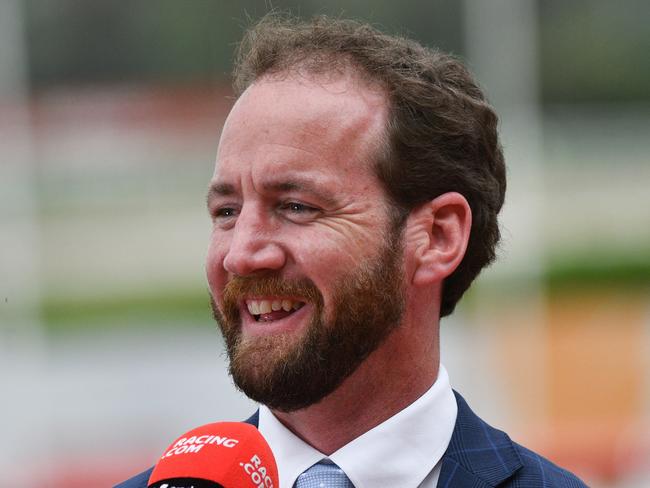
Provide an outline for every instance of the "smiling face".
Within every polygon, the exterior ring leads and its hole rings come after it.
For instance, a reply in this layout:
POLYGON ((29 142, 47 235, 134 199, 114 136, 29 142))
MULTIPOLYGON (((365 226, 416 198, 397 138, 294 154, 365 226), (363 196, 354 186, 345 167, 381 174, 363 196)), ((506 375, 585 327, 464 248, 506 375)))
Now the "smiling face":
POLYGON ((208 206, 214 222, 206 269, 216 317, 222 328, 231 360, 231 373, 237 385, 251 398, 287 412, 313 404, 335 389, 383 340, 399 323, 404 305, 401 263, 401 235, 392 229, 384 191, 371 168, 386 121, 387 106, 384 94, 365 85, 349 74, 333 79, 262 78, 246 90, 230 113, 221 138, 214 177, 208 194, 208 206))

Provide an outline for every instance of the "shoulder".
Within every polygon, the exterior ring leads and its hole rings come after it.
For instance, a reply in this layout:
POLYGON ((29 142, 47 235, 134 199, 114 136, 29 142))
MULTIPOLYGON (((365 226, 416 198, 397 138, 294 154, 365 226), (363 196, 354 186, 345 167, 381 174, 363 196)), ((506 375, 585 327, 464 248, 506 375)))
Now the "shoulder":
POLYGON ((527 487, 532 486, 566 488, 579 488, 588 487, 585 483, 572 473, 558 466, 552 462, 538 454, 518 444, 513 442, 513 445, 520 457, 522 466, 515 474, 507 486, 518 487, 527 487))
POLYGON ((147 488, 149 478, 153 470, 153 466, 147 470, 129 479, 114 486, 114 488, 147 488))
POLYGON ((512 441, 506 433, 491 426, 477 416, 458 393, 455 392, 458 410, 455 428, 447 450, 443 458, 440 486, 494 486, 516 488, 580 488, 588 486, 573 474, 559 467, 543 457, 512 441))

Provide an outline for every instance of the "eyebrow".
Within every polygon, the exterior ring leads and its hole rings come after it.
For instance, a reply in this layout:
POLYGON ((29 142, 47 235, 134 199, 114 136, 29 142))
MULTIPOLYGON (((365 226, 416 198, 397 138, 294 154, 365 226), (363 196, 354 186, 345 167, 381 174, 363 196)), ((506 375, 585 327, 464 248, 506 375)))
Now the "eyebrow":
POLYGON ((261 187, 266 191, 276 193, 290 192, 293 191, 308 193, 315 196, 318 199, 327 205, 331 206, 335 205, 336 201, 333 193, 324 188, 320 185, 316 185, 307 180, 287 180, 283 181, 272 181, 264 183, 261 187))
POLYGON ((210 202, 217 197, 222 196, 228 196, 232 195, 236 193, 234 186, 228 183, 219 182, 215 182, 210 184, 206 198, 206 203, 209 208, 210 206, 210 202))
MULTIPOLYGON (((313 195, 326 204, 333 206, 337 202, 333 193, 307 180, 303 180, 293 179, 294 180, 273 181, 262 183, 262 190, 272 193, 279 193, 295 191, 308 193, 313 195)), ((237 193, 233 184, 222 182, 214 182, 209 188, 206 200, 209 206, 211 200, 217 197, 231 196, 237 193)))
POLYGON ((235 193, 235 189, 233 185, 228 183, 220 182, 215 182, 210 185, 208 192, 208 200, 212 196, 227 196, 231 195, 235 193))

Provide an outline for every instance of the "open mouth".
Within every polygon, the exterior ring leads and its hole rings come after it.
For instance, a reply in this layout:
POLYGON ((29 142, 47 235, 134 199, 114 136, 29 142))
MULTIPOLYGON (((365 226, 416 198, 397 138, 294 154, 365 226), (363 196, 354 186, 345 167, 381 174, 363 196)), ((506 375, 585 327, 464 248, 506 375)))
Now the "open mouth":
POLYGON ((304 306, 305 302, 288 298, 275 298, 271 299, 246 299, 245 304, 247 309, 257 322, 268 322, 282 319, 292 314, 304 306))

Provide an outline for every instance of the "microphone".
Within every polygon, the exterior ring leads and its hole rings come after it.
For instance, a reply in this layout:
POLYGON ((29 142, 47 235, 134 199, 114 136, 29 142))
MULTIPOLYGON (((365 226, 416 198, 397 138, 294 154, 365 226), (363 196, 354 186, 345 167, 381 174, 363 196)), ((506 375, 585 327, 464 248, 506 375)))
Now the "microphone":
POLYGON ((219 422, 205 425, 194 429, 184 434, 173 442, 167 449, 154 468, 148 482, 148 488, 279 488, 279 480, 277 466, 270 448, 258 429, 249 424, 238 422, 219 422))

